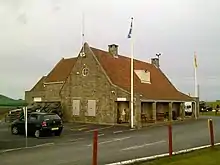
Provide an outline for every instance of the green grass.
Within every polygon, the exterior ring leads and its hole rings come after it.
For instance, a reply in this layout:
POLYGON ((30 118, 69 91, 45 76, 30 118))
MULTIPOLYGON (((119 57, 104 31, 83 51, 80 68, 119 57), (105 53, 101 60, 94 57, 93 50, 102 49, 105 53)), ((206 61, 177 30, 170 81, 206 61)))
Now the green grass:
POLYGON ((207 116, 220 116, 220 112, 219 111, 216 115, 215 112, 210 111, 208 112, 200 112, 200 115, 207 116))
POLYGON ((191 152, 186 154, 177 155, 170 158, 171 157, 160 158, 156 160, 149 161, 144 163, 134 164, 132 165, 219 165, 220 163, 220 148, 219 146, 215 146, 215 148, 209 148, 191 152))
POLYGON ((220 106, 220 101, 217 101, 213 102, 206 102, 207 105, 212 107, 215 108, 216 108, 217 104, 218 105, 220 106))

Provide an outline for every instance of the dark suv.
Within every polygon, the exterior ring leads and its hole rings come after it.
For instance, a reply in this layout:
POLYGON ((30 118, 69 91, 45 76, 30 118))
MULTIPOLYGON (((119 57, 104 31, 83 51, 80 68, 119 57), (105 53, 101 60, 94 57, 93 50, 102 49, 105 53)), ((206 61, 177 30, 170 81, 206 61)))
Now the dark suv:
MULTIPOLYGON (((53 113, 47 113, 37 112, 33 112, 28 115, 27 124, 27 131, 28 135, 33 135, 38 138, 39 137, 43 134, 48 133, 53 133, 57 136, 60 136, 62 132, 63 128, 62 120, 61 119, 57 114, 53 113)), ((25 120, 23 119, 17 119, 19 120, 15 120, 11 125, 11 130, 12 134, 25 134, 25 120)))

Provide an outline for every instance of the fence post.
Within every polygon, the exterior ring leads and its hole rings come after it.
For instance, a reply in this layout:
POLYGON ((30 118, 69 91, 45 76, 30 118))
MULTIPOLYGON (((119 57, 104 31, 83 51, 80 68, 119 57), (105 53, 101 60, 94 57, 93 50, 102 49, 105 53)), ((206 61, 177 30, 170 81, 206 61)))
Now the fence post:
POLYGON ((98 152, 97 153, 98 145, 97 147, 98 143, 97 145, 98 141, 98 131, 96 130, 94 131, 93 140, 93 165, 97 165, 97 154, 98 152))
POLYGON ((210 138, 211 146, 214 147, 214 134, 213 123, 212 119, 208 119, 208 124, 209 128, 210 138))
POLYGON ((173 149, 172 138, 172 125, 170 122, 168 125, 168 137, 169 141, 168 139, 169 145, 169 156, 172 156, 173 149))

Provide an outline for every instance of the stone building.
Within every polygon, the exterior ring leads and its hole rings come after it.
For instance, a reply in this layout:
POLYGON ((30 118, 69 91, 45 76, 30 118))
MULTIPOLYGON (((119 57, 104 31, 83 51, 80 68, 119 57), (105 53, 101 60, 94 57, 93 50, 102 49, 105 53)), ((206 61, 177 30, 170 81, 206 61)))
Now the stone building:
MULTIPOLYGON (((130 123, 130 58, 118 54, 118 45, 113 44, 108 46, 108 50, 106 51, 91 47, 86 42, 83 48, 77 57, 68 59, 61 59, 51 72, 47 76, 43 76, 30 91, 26 91, 25 96, 26 100, 30 103, 36 101, 60 101, 62 104, 64 114, 64 118, 68 121, 105 124, 130 123)), ((134 60, 134 116, 136 125, 152 122, 176 119, 185 117, 183 102, 192 101, 194 99, 177 90, 168 79, 159 67, 159 58, 152 58, 150 63, 137 60, 134 60)))

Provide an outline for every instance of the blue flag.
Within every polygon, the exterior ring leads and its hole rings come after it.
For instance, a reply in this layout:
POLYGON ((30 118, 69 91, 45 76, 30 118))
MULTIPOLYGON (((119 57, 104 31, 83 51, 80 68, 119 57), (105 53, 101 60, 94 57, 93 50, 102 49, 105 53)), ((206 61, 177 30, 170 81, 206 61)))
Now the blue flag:
POLYGON ((128 35, 128 38, 131 38, 132 32, 132 28, 133 24, 132 26, 133 22, 133 16, 131 19, 131 23, 128 35))

